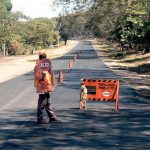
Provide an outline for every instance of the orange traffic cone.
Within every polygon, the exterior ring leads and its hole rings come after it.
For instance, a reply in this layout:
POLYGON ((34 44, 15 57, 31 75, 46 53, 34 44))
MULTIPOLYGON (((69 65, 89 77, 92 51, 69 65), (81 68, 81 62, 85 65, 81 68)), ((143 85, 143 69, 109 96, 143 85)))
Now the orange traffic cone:
POLYGON ((61 69, 59 73, 58 83, 63 83, 64 82, 63 73, 61 69))
POLYGON ((72 60, 70 60, 69 63, 69 68, 72 68, 72 60))
POLYGON ((53 70, 51 79, 52 81, 52 86, 55 86, 56 84, 55 75, 53 70))

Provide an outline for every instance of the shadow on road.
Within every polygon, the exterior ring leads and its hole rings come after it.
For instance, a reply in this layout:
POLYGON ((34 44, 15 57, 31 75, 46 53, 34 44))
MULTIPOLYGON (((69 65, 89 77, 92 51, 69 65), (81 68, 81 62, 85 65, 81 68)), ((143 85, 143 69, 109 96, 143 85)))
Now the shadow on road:
MULTIPOLYGON (((0 150, 11 150, 15 149, 22 150, 36 149, 45 150, 49 149, 52 150, 101 150, 117 150, 115 149, 128 150, 134 149, 141 150, 148 150, 150 146, 150 119, 149 102, 140 97, 131 87, 121 80, 120 85, 119 113, 114 112, 115 104, 113 103, 105 102, 88 102, 88 110, 84 111, 80 111, 78 108, 79 101, 80 79, 85 78, 120 78, 110 70, 104 63, 100 63, 94 50, 89 49, 89 53, 81 51, 80 59, 74 63, 73 69, 63 69, 64 77, 64 83, 57 86, 53 93, 51 98, 55 100, 55 111, 57 115, 62 121, 62 123, 54 123, 47 125, 38 125, 36 122, 36 111, 31 109, 12 110, 8 110, 5 112, 1 112, 0 117, 1 118, 0 125, 0 150), (92 60, 92 64, 88 62, 92 60)), ((57 59, 58 68, 55 70, 56 78, 58 78, 59 68, 65 65, 60 63, 67 63, 60 60, 63 60, 73 58, 73 55, 69 54, 65 56, 57 59)), ((24 80, 30 83, 33 78, 33 71, 15 79, 20 81, 24 80)), ((90 45, 88 42, 84 45, 90 45)), ((24 98, 26 101, 27 97, 24 98)))
POLYGON ((21 112, 28 112, 29 120, 24 121, 22 120, 16 120, 14 121, 10 119, 1 119, 1 133, 1 144, 0 148, 3 149, 49 149, 86 149, 92 150, 101 149, 110 149, 114 150, 119 149, 124 149, 128 150, 133 149, 148 149, 150 140, 149 137, 150 133, 149 132, 150 127, 149 124, 149 118, 150 112, 143 110, 144 111, 132 110, 121 110, 121 113, 117 113, 111 110, 104 110, 90 109, 86 111, 81 111, 75 108, 73 108, 60 110, 58 109, 55 111, 62 121, 62 123, 55 123, 48 125, 38 125, 35 121, 35 114, 30 110, 26 110, 19 112, 11 112, 14 114, 18 114, 23 118, 26 116, 21 112))

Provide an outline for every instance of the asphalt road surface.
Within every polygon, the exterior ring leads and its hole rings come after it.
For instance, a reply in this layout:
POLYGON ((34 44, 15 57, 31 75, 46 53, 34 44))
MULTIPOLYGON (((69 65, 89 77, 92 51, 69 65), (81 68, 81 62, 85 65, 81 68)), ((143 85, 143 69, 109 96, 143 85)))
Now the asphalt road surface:
MULTIPOLYGON (((40 125, 36 123, 36 111, 38 95, 37 95, 33 86, 33 71, 8 81, 0 84, 0 150, 31 150, 77 150, 120 150, 146 150, 150 149, 150 111, 149 100, 141 97, 134 90, 103 63, 89 41, 81 41, 77 46, 73 47, 69 53, 62 57, 53 60, 53 70, 55 70, 56 81, 57 80, 60 68, 63 71, 64 81, 63 85, 58 83, 53 93, 51 93, 52 107, 58 117, 63 122, 59 123, 52 123, 48 125, 40 125), (79 101, 80 83, 82 78, 116 79, 120 80, 119 113, 115 112, 115 102, 88 102, 86 111, 79 110, 79 101), (69 60, 71 60, 79 51, 80 53, 79 59, 75 60, 71 69, 68 66, 69 60)), ((44 117, 47 117, 46 113, 44 117)))

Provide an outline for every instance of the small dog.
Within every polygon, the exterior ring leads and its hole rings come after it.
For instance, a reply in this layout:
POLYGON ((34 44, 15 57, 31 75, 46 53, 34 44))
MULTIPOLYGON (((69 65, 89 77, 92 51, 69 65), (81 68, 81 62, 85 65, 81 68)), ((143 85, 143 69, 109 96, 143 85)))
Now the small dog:
POLYGON ((86 109, 87 105, 86 107, 87 95, 87 89, 85 85, 83 84, 85 83, 81 83, 80 97, 80 102, 79 107, 82 111, 84 109, 85 111, 87 108, 86 109))

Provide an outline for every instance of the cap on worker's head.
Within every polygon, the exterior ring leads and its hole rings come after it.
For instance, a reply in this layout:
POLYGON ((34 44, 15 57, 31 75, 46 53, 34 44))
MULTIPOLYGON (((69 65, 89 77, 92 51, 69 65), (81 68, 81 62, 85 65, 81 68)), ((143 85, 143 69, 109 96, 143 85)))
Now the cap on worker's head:
POLYGON ((46 51, 45 50, 41 50, 40 52, 39 50, 39 55, 47 54, 46 53, 46 51))
POLYGON ((46 51, 42 50, 39 52, 39 59, 46 58, 47 56, 46 51))

